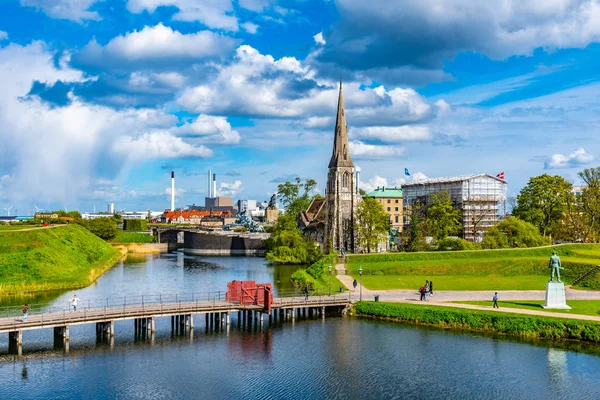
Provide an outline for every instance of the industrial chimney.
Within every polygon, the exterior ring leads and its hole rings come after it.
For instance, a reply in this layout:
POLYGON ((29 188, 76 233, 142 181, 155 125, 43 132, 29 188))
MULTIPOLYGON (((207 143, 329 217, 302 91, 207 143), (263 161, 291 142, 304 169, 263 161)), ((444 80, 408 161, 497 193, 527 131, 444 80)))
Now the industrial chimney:
POLYGON ((174 171, 171 171, 171 211, 175 211, 175 184, 174 171))
POLYGON ((215 198, 217 197, 216 191, 217 193, 216 187, 217 189, 216 182, 216 174, 213 174, 213 193, 212 197, 215 198))

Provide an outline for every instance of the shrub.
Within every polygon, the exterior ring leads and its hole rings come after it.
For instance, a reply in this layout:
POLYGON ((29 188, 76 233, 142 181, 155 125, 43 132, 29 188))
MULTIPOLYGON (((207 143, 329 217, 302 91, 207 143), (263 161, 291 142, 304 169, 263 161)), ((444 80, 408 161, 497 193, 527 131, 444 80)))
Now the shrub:
POLYGON ((446 251, 469 250, 481 250, 482 246, 478 243, 474 243, 460 238, 445 238, 437 242, 437 251, 446 251))
POLYGON ((291 279, 295 286, 299 287, 303 287, 308 284, 311 288, 315 283, 315 279, 310 275, 309 275, 305 269, 300 269, 292 274, 291 279))
POLYGON ((537 227, 530 223, 511 216, 502 221, 486 232, 482 243, 484 248, 490 249, 513 248, 535 247, 547 245, 551 244, 550 239, 541 235, 537 227))
POLYGON ((147 220, 133 219, 124 219, 123 222, 123 230, 128 231, 140 232, 148 230, 147 220))

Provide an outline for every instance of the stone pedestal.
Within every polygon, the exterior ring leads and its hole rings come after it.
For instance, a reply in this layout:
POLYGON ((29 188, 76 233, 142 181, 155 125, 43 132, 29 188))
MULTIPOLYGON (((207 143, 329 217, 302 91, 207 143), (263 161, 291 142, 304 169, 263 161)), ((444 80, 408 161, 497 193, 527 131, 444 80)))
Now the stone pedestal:
POLYGON ((555 281, 547 282, 545 304, 541 307, 552 309, 563 309, 567 310, 572 309, 566 303, 564 283, 555 281))

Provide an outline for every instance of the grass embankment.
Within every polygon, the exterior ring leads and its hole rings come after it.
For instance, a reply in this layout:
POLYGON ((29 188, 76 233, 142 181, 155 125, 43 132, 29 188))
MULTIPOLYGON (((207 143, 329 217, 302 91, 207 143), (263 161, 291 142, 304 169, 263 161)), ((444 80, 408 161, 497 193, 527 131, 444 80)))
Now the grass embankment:
MULTIPOLYGON (((545 309, 542 306, 545 301, 521 300, 516 301, 499 301, 498 303, 500 308, 509 308, 524 309, 547 312, 550 313, 563 313, 585 315, 600 316, 600 300, 570 300, 566 302, 571 308, 571 310, 545 309)), ((454 302, 461 304, 469 304, 493 307, 493 301, 462 301, 460 302, 454 302)))
POLYGON ((87 286, 115 264, 121 258, 121 253, 109 244, 80 226, 75 224, 48 229, 41 229, 26 231, 10 231, 0 232, 0 294, 22 293, 47 290, 80 288, 87 286))
POLYGON ((116 244, 121 244, 138 243, 136 244, 153 243, 154 241, 154 236, 149 234, 134 232, 122 231, 118 231, 116 236, 109 242, 116 244))
POLYGON ((354 307, 358 315, 368 316, 415 324, 439 327, 441 328, 466 330, 476 332, 499 334, 532 339, 564 339, 577 340, 600 343, 600 323, 587 321, 492 312, 475 310, 457 309, 440 306, 427 306, 399 303, 357 302, 354 307))
MULTIPOLYGON (((377 290, 396 289, 416 289, 427 280, 434 280, 434 289, 441 290, 545 290, 545 281, 542 277, 547 277, 550 271, 546 268, 553 250, 557 251, 565 268, 561 273, 562 280, 569 284, 595 266, 600 264, 600 244, 583 244, 534 248, 443 252, 393 253, 365 255, 354 255, 347 257, 347 270, 355 279, 359 279, 358 270, 361 265, 363 269, 363 283, 366 288, 377 290)), ((579 283, 576 287, 590 289, 600 289, 600 270, 579 283)))

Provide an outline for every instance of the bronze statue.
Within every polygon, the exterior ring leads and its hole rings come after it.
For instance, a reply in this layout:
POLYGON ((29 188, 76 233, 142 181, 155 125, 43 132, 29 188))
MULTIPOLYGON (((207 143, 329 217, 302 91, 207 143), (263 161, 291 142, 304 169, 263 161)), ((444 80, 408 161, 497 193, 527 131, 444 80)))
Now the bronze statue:
POLYGON ((549 268, 551 269, 550 280, 551 283, 554 279, 555 274, 556 274, 557 280, 558 282, 562 282, 560 278, 560 269, 565 269, 561 266, 561 262, 559 257, 556 252, 557 251, 553 251, 553 254, 550 259, 548 267, 549 268))

